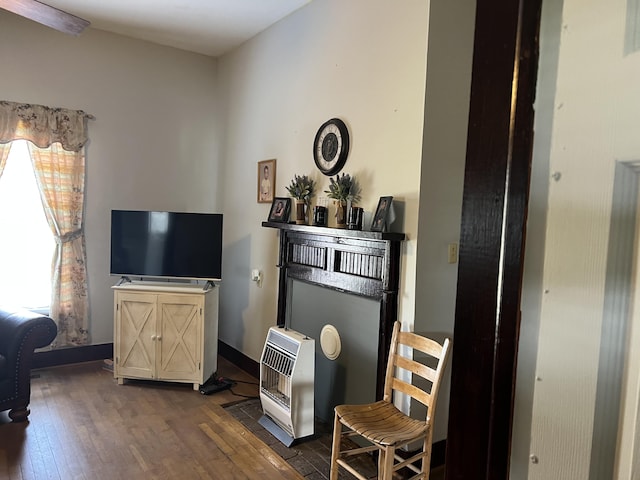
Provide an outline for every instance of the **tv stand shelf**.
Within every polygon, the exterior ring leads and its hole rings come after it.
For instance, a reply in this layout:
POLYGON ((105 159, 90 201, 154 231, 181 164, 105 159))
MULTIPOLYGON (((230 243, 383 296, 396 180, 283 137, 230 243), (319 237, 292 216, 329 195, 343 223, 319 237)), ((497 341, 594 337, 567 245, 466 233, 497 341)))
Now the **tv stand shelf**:
POLYGON ((192 383, 195 391, 217 370, 218 294, 219 288, 203 289, 202 285, 158 282, 132 282, 113 286, 114 294, 114 376, 121 385, 125 379, 142 379, 192 383))
POLYGON ((263 227, 275 228, 280 230, 278 269, 279 277, 277 324, 282 327, 286 321, 287 303, 290 298, 290 279, 294 279, 342 292, 361 296, 377 300, 380 304, 377 378, 376 395, 381 398, 386 365, 386 360, 391 338, 392 326, 397 317, 401 244, 405 237, 404 233, 361 231, 272 222, 262 222, 263 227))

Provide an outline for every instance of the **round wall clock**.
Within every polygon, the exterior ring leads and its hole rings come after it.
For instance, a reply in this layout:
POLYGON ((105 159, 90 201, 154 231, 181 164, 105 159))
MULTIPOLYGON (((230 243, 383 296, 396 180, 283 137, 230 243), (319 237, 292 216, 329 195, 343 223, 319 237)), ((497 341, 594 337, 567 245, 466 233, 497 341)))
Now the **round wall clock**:
POLYGON ((313 151, 315 164, 322 173, 328 176, 336 174, 342 169, 347 159, 349 148, 349 134, 346 126, 344 122, 337 118, 333 118, 324 123, 317 132, 314 140, 313 151))

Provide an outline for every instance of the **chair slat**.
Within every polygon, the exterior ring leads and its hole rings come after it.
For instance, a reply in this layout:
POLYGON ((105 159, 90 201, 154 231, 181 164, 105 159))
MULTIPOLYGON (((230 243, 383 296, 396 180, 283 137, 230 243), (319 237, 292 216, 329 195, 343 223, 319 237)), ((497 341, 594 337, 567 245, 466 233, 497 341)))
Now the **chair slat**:
POLYGON ((441 358, 443 346, 438 343, 438 342, 411 332, 399 332, 398 343, 402 345, 405 345, 418 350, 435 358, 441 358))
POLYGON ((432 382, 436 379, 437 372, 428 366, 411 359, 396 355, 394 362, 396 366, 404 369, 418 375, 423 378, 428 380, 432 382))
POLYGON ((414 385, 408 383, 398 378, 393 378, 393 389, 397 391, 405 394, 410 396, 421 403, 426 406, 431 406, 431 395, 423 390, 414 385))

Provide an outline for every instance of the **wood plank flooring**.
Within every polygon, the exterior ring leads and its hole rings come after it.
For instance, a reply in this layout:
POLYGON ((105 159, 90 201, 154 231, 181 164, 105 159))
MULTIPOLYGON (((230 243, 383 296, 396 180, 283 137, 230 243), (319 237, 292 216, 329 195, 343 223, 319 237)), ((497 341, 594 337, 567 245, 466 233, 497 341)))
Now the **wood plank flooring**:
MULTIPOLYGON (((257 396, 257 385, 239 382, 232 390, 205 396, 193 390, 191 384, 128 381, 122 386, 117 385, 110 372, 102 368, 102 361, 38 370, 33 372, 30 422, 20 424, 11 423, 6 412, 0 412, 0 480, 76 479, 80 480, 149 479, 303 479, 298 473, 254 435, 227 413, 220 405, 244 398, 235 394, 257 396)), ((220 356, 218 374, 238 380, 256 382, 248 374, 236 369, 220 356)))

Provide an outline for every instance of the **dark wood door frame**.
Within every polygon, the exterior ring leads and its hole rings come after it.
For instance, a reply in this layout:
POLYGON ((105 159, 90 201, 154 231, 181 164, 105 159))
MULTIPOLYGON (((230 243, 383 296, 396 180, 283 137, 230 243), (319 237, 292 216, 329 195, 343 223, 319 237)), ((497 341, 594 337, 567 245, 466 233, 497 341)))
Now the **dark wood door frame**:
POLYGON ((509 465, 519 325, 524 246, 533 138, 534 100, 538 59, 538 35, 542 0, 477 0, 469 121, 462 214, 450 405, 446 460, 446 480, 508 479, 509 465))

